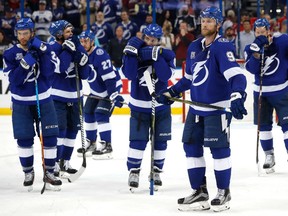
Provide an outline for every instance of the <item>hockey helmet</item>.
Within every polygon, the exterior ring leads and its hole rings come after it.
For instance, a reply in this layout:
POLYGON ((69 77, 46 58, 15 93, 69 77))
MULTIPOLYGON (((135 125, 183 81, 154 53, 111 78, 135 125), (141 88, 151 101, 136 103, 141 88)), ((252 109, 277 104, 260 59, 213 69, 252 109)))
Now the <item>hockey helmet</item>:
POLYGON ((77 37, 80 39, 84 38, 83 39, 89 38, 91 40, 89 41, 94 41, 95 39, 95 35, 92 31, 88 30, 81 32, 81 34, 77 37))
POLYGON ((270 28, 270 24, 266 18, 261 18, 257 19, 254 23, 254 26, 253 24, 254 29, 260 27, 265 27, 268 31, 270 28))
POLYGON ((69 27, 72 27, 73 28, 72 24, 68 22, 65 20, 58 20, 54 22, 53 22, 49 28, 49 31, 51 35, 55 37, 59 37, 63 35, 64 28, 65 29, 69 27))
POLYGON ((149 24, 143 31, 144 35, 150 36, 153 37, 160 39, 162 37, 163 33, 162 28, 157 24, 149 24))
POLYGON ((15 26, 15 30, 17 31, 18 30, 23 30, 30 29, 32 32, 34 29, 34 23, 31 18, 20 18, 22 19, 18 20, 15 26))
POLYGON ((201 10, 200 17, 201 18, 210 18, 215 19, 217 24, 221 24, 223 21, 223 17, 221 12, 217 7, 213 6, 209 7, 208 7, 202 11, 201 10))

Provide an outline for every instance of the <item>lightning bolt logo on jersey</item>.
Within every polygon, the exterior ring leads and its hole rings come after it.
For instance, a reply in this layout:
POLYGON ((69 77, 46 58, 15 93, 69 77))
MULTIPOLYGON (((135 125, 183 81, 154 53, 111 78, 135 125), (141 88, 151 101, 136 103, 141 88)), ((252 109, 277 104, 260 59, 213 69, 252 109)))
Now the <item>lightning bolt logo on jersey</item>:
MULTIPOLYGON (((265 55, 263 71, 262 88, 262 96, 271 96, 279 94, 288 91, 287 70, 287 65, 288 35, 284 34, 276 37, 276 36, 272 38, 272 43, 268 47, 264 49, 264 57, 265 55)), ((253 88, 256 95, 259 93, 260 87, 260 79, 261 65, 261 61, 253 56, 253 53, 249 53, 249 44, 245 48, 245 52, 247 56, 246 59, 246 68, 250 73, 254 74, 255 82, 253 88)))

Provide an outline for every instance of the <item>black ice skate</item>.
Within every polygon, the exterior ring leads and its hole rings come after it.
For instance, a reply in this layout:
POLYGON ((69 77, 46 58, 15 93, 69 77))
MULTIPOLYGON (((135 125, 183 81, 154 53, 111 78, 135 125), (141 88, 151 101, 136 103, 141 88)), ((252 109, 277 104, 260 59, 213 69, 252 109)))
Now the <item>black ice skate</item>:
POLYGON ((178 203, 179 205, 178 210, 183 211, 196 211, 209 210, 210 208, 208 201, 209 200, 209 196, 206 185, 203 185, 199 188, 201 189, 194 190, 190 196, 178 199, 178 203))
POLYGON ((139 181, 140 169, 134 168, 130 170, 130 172, 128 180, 128 185, 130 188, 129 190, 133 193, 135 189, 139 187, 139 181))
MULTIPOLYGON (((154 186, 154 191, 158 191, 159 187, 162 186, 162 181, 160 177, 160 172, 161 174, 162 170, 155 166, 154 167, 153 172, 154 170, 153 175, 154 184, 155 188, 154 186)), ((150 182, 150 174, 148 177, 148 181, 150 182)))
POLYGON ((27 188, 28 192, 32 191, 33 189, 34 176, 35 176, 34 170, 31 171, 26 173, 25 174, 25 178, 23 184, 23 186, 27 188))
POLYGON ((44 182, 46 182, 46 188, 47 190, 60 191, 61 189, 62 182, 59 178, 54 175, 55 174, 47 171, 46 171, 45 175, 43 179, 44 182))
POLYGON ((267 174, 274 173, 275 171, 274 167, 275 165, 275 158, 274 154, 267 154, 265 160, 265 164, 264 162, 263 168, 267 174))
MULTIPOLYGON (((96 142, 92 142, 88 139, 86 139, 85 151, 85 155, 86 157, 90 157, 92 156, 92 152, 96 149, 96 142)), ((77 156, 81 157, 83 156, 82 152, 83 154, 83 148, 78 148, 77 151, 77 156)))
POLYGON ((230 209, 230 206, 229 201, 231 200, 231 196, 230 191, 229 189, 218 189, 218 192, 216 196, 211 202, 211 209, 212 207, 213 211, 218 212, 230 209))
POLYGON ((70 174, 74 174, 78 171, 77 170, 71 167, 69 160, 65 160, 61 159, 60 162, 60 177, 64 179, 68 179, 70 176, 70 174))
POLYGON ((100 144, 99 148, 94 150, 92 153, 92 158, 96 160, 107 159, 111 159, 113 158, 112 155, 113 150, 111 144, 111 143, 103 141, 100 141, 99 144, 100 144))

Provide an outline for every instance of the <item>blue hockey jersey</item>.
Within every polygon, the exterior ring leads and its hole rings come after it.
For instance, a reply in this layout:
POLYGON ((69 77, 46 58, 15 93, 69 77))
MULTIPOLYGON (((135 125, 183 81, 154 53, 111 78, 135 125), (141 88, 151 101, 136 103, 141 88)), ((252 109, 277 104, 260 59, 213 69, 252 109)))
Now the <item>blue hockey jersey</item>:
MULTIPOLYGON (((288 53, 288 34, 283 34, 279 36, 274 36, 272 42, 268 47, 264 49, 264 62, 263 73, 264 71, 262 82, 262 96, 271 96, 283 93, 288 91, 287 61, 288 53)), ((254 92, 257 96, 259 94, 260 86, 261 61, 262 60, 255 58, 250 50, 250 45, 247 45, 244 50, 246 58, 245 57, 246 62, 245 66, 247 70, 254 75, 254 92)))
MULTIPOLYGON (((160 90, 167 89, 168 85, 168 81, 175 72, 175 54, 170 50, 165 49, 161 55, 159 55, 157 61, 146 61, 142 62, 135 56, 125 55, 123 59, 123 65, 121 69, 126 78, 131 81, 131 90, 129 104, 130 109, 135 111, 142 112, 151 113, 152 102, 152 98, 148 90, 146 82, 143 74, 147 70, 151 73, 153 68, 155 71, 156 76, 155 89, 155 93, 158 94, 160 90), (169 52, 168 59, 163 56, 164 52, 169 52)), ((162 110, 167 108, 167 106, 156 102, 156 111, 162 110)))
POLYGON ((89 56, 89 64, 90 70, 89 77, 87 80, 90 86, 90 93, 93 95, 103 98, 110 96, 113 93, 117 91, 118 91, 119 94, 122 86, 122 81, 118 72, 114 66, 113 66, 109 56, 105 50, 99 47, 94 47, 94 49, 89 56))
MULTIPOLYGON (((246 78, 244 75, 242 70, 236 61, 235 56, 235 49, 232 43, 226 39, 218 35, 212 43, 205 48, 205 38, 200 38, 194 41, 189 45, 187 53, 185 76, 175 84, 174 88, 178 92, 182 92, 190 88, 190 95, 192 101, 224 107, 230 107, 230 96, 232 92, 244 92, 246 88, 246 78)), ((193 114, 204 116, 225 112, 209 108, 205 108, 198 106, 191 106, 193 114)))
POLYGON ((51 88, 51 80, 53 73, 59 69, 59 61, 56 56, 55 53, 48 51, 46 53, 39 55, 39 61, 29 70, 25 70, 20 64, 21 59, 25 56, 27 52, 21 48, 19 44, 17 44, 6 50, 3 55, 3 62, 4 64, 3 69, 4 75, 9 78, 11 95, 13 103, 28 105, 36 105, 36 100, 35 77, 34 70, 36 70, 36 75, 38 86, 38 93, 40 105, 41 104, 52 100, 50 96, 51 88))
MULTIPOLYGON (((51 49, 55 52, 58 57, 60 61, 59 72, 55 72, 53 77, 52 88, 51 94, 54 101, 55 100, 65 102, 78 102, 77 92, 76 79, 75 69, 75 65, 73 61, 73 55, 66 50, 62 50, 62 45, 55 41, 50 43, 51 49)), ((87 63, 86 65, 82 67, 78 66, 79 78, 84 80, 88 78, 90 69, 87 63)), ((85 49, 80 44, 77 49, 84 53, 86 53, 85 49)), ((79 84, 80 89, 80 93, 82 97, 82 84, 81 80, 79 84)))

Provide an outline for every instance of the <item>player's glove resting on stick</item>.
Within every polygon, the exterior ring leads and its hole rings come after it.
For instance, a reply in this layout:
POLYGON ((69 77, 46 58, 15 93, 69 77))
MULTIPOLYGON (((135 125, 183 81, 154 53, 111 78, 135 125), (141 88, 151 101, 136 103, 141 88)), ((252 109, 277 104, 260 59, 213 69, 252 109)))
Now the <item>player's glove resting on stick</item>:
POLYGON ((123 53, 127 55, 138 56, 138 51, 144 43, 145 42, 137 37, 132 37, 128 42, 123 51, 123 53))
POLYGON ((37 51, 33 50, 29 51, 28 51, 24 57, 24 58, 21 59, 20 64, 25 70, 29 70, 31 66, 32 67, 38 60, 38 58, 37 51))
POLYGON ((77 51, 76 53, 75 51, 74 58, 74 62, 79 64, 81 66, 85 66, 87 64, 88 60, 88 56, 86 54, 79 51, 77 51))
POLYGON ((247 111, 244 106, 244 103, 246 99, 247 94, 244 92, 233 92, 230 99, 231 105, 230 109, 232 113, 233 117, 235 117, 237 119, 243 119, 244 115, 247 115, 247 111))
POLYGON ((123 106, 124 99, 120 94, 119 96, 118 92, 115 92, 111 94, 109 98, 115 105, 116 106, 120 108, 123 106))
POLYGON ((31 50, 39 50, 43 53, 47 50, 47 46, 40 40, 36 37, 34 37, 34 38, 28 41, 28 49, 31 50))
POLYGON ((173 88, 174 87, 172 87, 168 89, 164 89, 162 90, 157 94, 156 101, 159 103, 167 105, 170 105, 174 103, 175 102, 169 99, 169 98, 173 97, 174 99, 174 97, 179 98, 181 97, 181 93, 176 92, 173 88))
POLYGON ((139 56, 142 62, 143 61, 152 60, 157 61, 158 57, 158 56, 161 52, 161 47, 159 46, 148 46, 141 48, 139 51, 139 56))
POLYGON ((260 52, 264 46, 269 44, 268 38, 265 36, 263 35, 259 35, 261 36, 256 37, 254 41, 250 46, 250 50, 254 52, 260 52))

